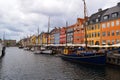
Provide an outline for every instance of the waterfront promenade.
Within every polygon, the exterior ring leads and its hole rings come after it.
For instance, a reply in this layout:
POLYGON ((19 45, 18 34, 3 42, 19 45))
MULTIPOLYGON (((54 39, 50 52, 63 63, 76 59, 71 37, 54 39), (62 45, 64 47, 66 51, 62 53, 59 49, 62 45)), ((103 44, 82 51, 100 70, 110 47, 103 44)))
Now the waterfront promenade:
POLYGON ((16 47, 8 47, 10 48, 6 48, 6 54, 0 61, 0 80, 119 80, 120 78, 120 69, 117 67, 103 66, 105 67, 92 66, 79 64, 73 63, 68 62, 63 60, 59 57, 51 55, 39 54, 33 54, 33 52, 27 51, 22 50, 24 49, 19 49, 16 47))

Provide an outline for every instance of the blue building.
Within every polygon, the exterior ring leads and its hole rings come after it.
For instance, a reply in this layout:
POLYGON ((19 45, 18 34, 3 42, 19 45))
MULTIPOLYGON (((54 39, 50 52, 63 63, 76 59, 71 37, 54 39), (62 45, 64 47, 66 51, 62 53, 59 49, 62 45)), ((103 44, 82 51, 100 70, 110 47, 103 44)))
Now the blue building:
POLYGON ((60 42, 60 29, 56 28, 54 35, 54 44, 59 44, 60 42))

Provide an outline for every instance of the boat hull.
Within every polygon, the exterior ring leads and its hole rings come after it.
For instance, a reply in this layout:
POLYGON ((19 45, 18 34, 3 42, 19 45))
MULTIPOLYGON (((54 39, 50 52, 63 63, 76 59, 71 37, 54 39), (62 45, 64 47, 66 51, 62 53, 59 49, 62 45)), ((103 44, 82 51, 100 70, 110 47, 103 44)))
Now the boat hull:
POLYGON ((44 50, 40 52, 43 54, 52 54, 52 50, 44 50))
POLYGON ((65 55, 60 56, 63 58, 61 59, 68 60, 74 62, 81 63, 90 64, 101 65, 105 65, 106 63, 106 56, 105 55, 101 55, 89 56, 79 56, 75 55, 77 56, 65 55))

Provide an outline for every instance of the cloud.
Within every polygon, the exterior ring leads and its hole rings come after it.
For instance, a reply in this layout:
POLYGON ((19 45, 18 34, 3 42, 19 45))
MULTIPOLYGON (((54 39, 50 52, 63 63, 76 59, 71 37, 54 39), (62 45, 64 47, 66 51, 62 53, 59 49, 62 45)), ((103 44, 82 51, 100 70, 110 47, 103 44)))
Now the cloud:
MULTIPOLYGON (((65 26, 66 21, 68 21, 69 25, 73 24, 76 22, 76 18, 79 17, 84 17, 83 10, 83 4, 82 0, 9 0, 0 0, 0 37, 2 38, 3 33, 5 32, 6 34, 6 38, 9 39, 15 39, 20 40, 18 39, 26 37, 29 35, 37 34, 37 29, 39 26, 41 32, 42 31, 47 31, 48 23, 48 17, 50 16, 51 19, 50 20, 51 28, 49 29, 53 29, 55 27, 61 27, 65 26)), ((116 5, 119 0, 86 0, 88 14, 89 16, 94 13, 97 12, 98 9, 101 8, 105 9, 116 5)))

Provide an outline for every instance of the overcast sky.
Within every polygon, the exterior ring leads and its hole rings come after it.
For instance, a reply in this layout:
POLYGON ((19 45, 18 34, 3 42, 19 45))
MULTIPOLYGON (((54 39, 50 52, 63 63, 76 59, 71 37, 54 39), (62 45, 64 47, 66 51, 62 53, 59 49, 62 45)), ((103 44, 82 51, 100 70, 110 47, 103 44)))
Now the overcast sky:
MULTIPOLYGON (((73 24, 76 22, 76 18, 79 17, 83 18, 84 17, 83 12, 83 4, 82 0, 0 0, 0 38, 2 38, 4 33, 5 33, 5 38, 8 39, 14 39, 18 40, 34 34, 37 34, 37 30, 38 26, 40 28, 40 32, 43 31, 47 31, 48 23, 48 16, 50 16, 50 27, 51 25, 50 29, 52 29, 55 27, 61 27, 65 26, 65 22, 68 21, 69 25, 73 24)), ((86 0, 88 14, 89 16, 94 13, 98 11, 99 8, 105 9, 116 5, 120 0, 86 0)))

